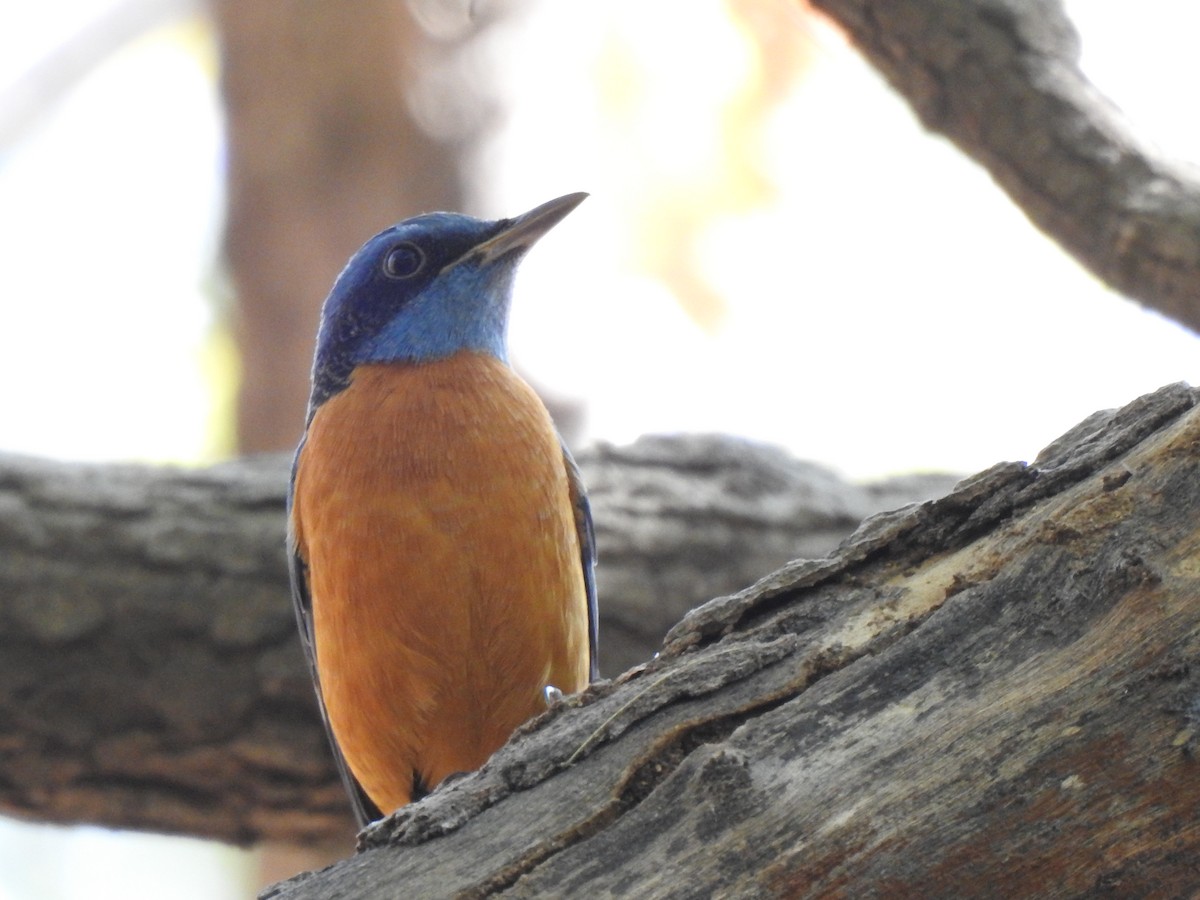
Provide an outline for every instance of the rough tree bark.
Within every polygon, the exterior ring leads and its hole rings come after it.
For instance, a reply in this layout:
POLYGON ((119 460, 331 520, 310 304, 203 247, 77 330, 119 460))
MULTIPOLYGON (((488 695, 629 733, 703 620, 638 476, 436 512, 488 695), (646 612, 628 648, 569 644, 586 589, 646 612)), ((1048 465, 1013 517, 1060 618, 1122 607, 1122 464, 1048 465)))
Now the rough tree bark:
POLYGON ((358 856, 266 891, 269 898, 436 896, 841 897, 1192 896, 1200 881, 1200 564, 1200 391, 1173 385, 1115 412, 1093 417, 1049 447, 1034 465, 1002 464, 962 483, 947 497, 871 519, 831 557, 791 564, 748 589, 703 605, 673 629, 659 658, 550 710, 475 772, 363 832, 358 856))
MULTIPOLYGON (((51 821, 79 821, 198 834, 230 841, 347 839, 352 833, 348 809, 319 725, 293 622, 283 552, 283 509, 289 461, 280 456, 193 471, 141 466, 75 465, 0 457, 0 806, 9 812, 51 821)), ((874 489, 843 484, 830 473, 767 448, 725 438, 645 439, 628 448, 600 448, 578 454, 596 509, 602 563, 598 575, 604 597, 602 666, 611 675, 650 657, 670 625, 712 591, 733 590, 792 557, 826 552, 867 513, 948 490, 949 479, 924 478, 874 489)))
MULTIPOLYGON (((366 852, 323 873, 277 887, 274 896, 393 896, 397 882, 413 893, 506 889, 519 895, 636 890, 640 896, 766 895, 881 896, 936 895, 1187 896, 1199 882, 1196 753, 1200 724, 1196 453, 1200 438, 1195 392, 1177 386, 1077 428, 1029 468, 1006 464, 967 482, 945 499, 872 521, 833 557, 792 565, 750 589, 709 604, 676 627, 661 658, 550 713, 482 769, 365 835, 366 852)), ((279 560, 254 559, 268 540, 222 542, 200 496, 228 491, 237 516, 264 522, 277 517, 280 477, 238 469, 176 476, 130 501, 108 470, 63 471, 30 462, 0 475, 1 609, 0 790, 6 807, 47 816, 189 830, 232 838, 324 836, 341 825, 338 795, 303 693, 309 688, 287 657, 291 622, 253 587, 279 560), (212 558, 200 563, 174 539, 198 522, 212 558), (145 607, 140 578, 148 573, 171 611, 145 607), (182 515, 163 517, 155 501, 180 494, 182 515), (86 652, 110 631, 118 637, 95 658, 86 652), (68 582, 56 580, 55 563, 76 567, 68 582)), ((1077 71, 1072 30, 1052 0, 814 1, 840 22, 926 121, 983 163, 1035 221, 1113 285, 1195 328, 1200 239, 1195 178, 1143 148, 1077 71)))
POLYGON ((1086 79, 1079 67, 1079 38, 1058 0, 809 0, 812 6, 831 17, 846 30, 861 51, 909 103, 926 128, 943 135, 983 166, 1036 226, 1057 241, 1083 265, 1115 289, 1195 330, 1200 330, 1200 182, 1197 167, 1164 157, 1136 136, 1119 110, 1086 79))

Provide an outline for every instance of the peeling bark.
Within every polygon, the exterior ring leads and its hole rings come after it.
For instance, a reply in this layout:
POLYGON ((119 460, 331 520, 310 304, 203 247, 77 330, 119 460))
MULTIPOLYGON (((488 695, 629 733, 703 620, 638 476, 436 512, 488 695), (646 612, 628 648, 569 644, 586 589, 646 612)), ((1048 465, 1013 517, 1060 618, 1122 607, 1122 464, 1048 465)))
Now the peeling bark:
POLYGON ((1200 884, 1200 768, 1194 756, 1200 732, 1200 514, 1200 392, 1176 385, 1083 423, 1046 450, 1033 465, 1002 464, 963 482, 947 497, 872 518, 830 557, 789 564, 750 588, 701 606, 671 630, 661 656, 548 712, 477 771, 366 830, 359 839, 363 852, 328 869, 277 885, 263 896, 291 900, 322 897, 457 896, 817 897, 1020 896, 1187 896, 1200 884))

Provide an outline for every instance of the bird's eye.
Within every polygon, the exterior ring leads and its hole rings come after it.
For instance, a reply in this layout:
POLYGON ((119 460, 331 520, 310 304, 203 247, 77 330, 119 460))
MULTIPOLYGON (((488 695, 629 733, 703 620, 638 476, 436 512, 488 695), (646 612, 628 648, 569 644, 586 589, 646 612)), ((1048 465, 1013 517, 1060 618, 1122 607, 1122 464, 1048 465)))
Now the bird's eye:
POLYGON ((411 242, 405 242, 396 245, 387 252, 383 264, 383 271, 389 277, 400 280, 410 278, 416 274, 423 268, 425 261, 425 256, 421 249, 411 242))

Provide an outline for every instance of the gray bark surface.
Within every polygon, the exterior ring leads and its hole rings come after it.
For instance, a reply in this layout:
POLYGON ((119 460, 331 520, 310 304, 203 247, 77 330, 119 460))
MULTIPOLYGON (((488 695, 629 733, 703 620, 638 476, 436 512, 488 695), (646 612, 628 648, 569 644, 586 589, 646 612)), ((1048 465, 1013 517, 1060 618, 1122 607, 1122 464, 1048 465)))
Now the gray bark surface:
POLYGON ((526 728, 482 768, 363 832, 356 857, 267 890, 269 898, 440 896, 851 897, 1191 896, 1198 879, 1200 772, 1195 756, 1200 728, 1200 454, 1200 392, 1174 385, 1082 424, 1047 449, 1033 465, 1001 464, 961 483, 946 497, 872 518, 830 557, 792 563, 745 590, 698 607, 673 628, 658 659, 571 699, 526 728))
MULTIPOLYGON (((125 465, 83 465, 0 456, 0 805, 7 813, 39 819, 191 833, 234 842, 335 840, 353 834, 348 807, 317 716, 289 602, 283 544, 288 458, 270 457, 195 470, 125 465)), ((832 474, 773 450, 722 438, 647 439, 626 448, 602 447, 579 455, 592 489, 601 554, 602 664, 610 676, 650 657, 671 625, 712 591, 734 590, 795 556, 823 552, 873 509, 870 490, 839 482, 832 474)), ((917 497, 948 488, 949 478, 900 485, 917 497)))

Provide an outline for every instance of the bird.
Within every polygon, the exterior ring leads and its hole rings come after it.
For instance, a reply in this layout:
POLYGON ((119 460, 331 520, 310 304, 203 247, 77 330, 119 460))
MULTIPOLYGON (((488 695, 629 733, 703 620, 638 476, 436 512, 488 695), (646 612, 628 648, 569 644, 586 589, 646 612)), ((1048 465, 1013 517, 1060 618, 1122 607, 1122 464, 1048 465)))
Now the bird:
POLYGON ((287 507, 290 584, 300 636, 333 752, 360 827, 426 795, 449 777, 477 769, 527 720, 598 678, 594 531, 591 510, 578 468, 540 399, 508 362, 507 331, 515 270, 530 247, 581 203, 588 194, 573 192, 510 219, 484 220, 449 212, 425 213, 374 235, 350 258, 323 304, 317 335, 305 429, 293 460, 287 507))

